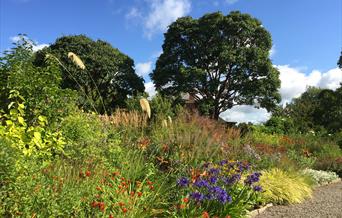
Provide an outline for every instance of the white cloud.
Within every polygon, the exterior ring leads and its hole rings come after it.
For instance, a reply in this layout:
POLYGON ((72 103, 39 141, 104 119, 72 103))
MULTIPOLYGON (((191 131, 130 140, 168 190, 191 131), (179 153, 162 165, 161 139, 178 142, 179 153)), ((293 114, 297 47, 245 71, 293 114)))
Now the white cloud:
MULTIPOLYGON (((282 97, 281 105, 290 102, 293 98, 298 97, 304 92, 305 92, 308 86, 313 86, 323 88, 333 89, 334 90, 339 87, 340 82, 342 82, 342 73, 341 69, 335 68, 323 73, 317 70, 313 70, 310 74, 306 74, 302 72, 303 68, 294 68, 287 65, 274 66, 280 71, 280 76, 281 84, 280 93, 282 97)), ((252 106, 244 105, 236 106, 231 109, 224 112, 219 116, 228 121, 241 122, 249 122, 258 123, 263 122, 270 118, 270 114, 264 109, 257 109, 252 106)))
POLYGON ((145 92, 146 92, 148 93, 150 98, 154 96, 155 94, 156 96, 156 92, 155 87, 153 83, 154 82, 148 82, 144 84, 145 86, 145 92))
POLYGON ((269 119, 271 114, 266 111, 268 110, 262 108, 258 109, 252 106, 248 105, 240 105, 233 107, 233 108, 222 113, 220 115, 224 120, 228 121, 242 123, 240 122, 245 122, 260 123, 265 121, 269 119))
POLYGON ((149 62, 141 63, 136 64, 136 71, 138 75, 143 76, 148 75, 152 70, 152 61, 147 61, 149 62))
POLYGON ((150 10, 144 23, 144 29, 145 35, 150 39, 154 33, 166 31, 167 27, 178 18, 186 15, 190 12, 191 8, 191 4, 189 0, 150 0, 150 10))
POLYGON ((131 8, 130 10, 125 16, 126 19, 131 19, 140 18, 142 17, 142 13, 135 7, 131 8))
POLYGON ((282 97, 282 104, 290 102, 294 98, 299 97, 306 90, 308 86, 314 86, 322 88, 336 89, 342 81, 342 72, 339 68, 332 69, 327 72, 323 73, 317 70, 313 70, 310 74, 306 74, 300 71, 300 69, 290 67, 289 65, 280 65, 276 66, 280 72, 280 76, 281 84, 280 92, 282 97))
MULTIPOLYGON (((48 47, 50 45, 46 44, 38 44, 38 42, 35 42, 35 44, 32 44, 32 48, 33 52, 35 52, 44 48, 44 47, 48 47)), ((14 43, 19 42, 17 41, 21 40, 21 37, 19 36, 12 36, 14 37, 10 37, 10 41, 12 41, 14 43)), ((25 36, 21 36, 25 39, 29 39, 25 36)))

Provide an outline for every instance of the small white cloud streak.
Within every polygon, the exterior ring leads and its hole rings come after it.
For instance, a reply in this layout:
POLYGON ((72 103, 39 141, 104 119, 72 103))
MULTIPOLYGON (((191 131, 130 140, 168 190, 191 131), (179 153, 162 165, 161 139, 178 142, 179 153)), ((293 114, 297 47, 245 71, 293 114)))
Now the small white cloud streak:
MULTIPOLYGON (((32 48, 33 52, 36 52, 44 48, 49 46, 49 44, 38 44, 36 41, 35 44, 36 45, 32 44, 32 48)), ((20 39, 21 41, 21 37, 19 36, 12 36, 14 37, 10 37, 10 41, 14 43, 17 43, 20 39)), ((29 39, 25 36, 23 36, 24 39, 29 39)))
POLYGON ((167 27, 178 18, 186 15, 190 12, 191 8, 191 2, 188 0, 150 0, 150 10, 144 23, 144 34, 150 39, 154 34, 158 32, 162 32, 166 31, 167 27))
POLYGON ((137 63, 135 69, 136 67, 136 71, 139 76, 144 76, 149 74, 152 70, 152 61, 148 61, 148 62, 141 63, 137 63))
POLYGON ((156 95, 156 90, 154 85, 153 82, 148 82, 144 84, 145 86, 145 93, 146 91, 149 95, 149 98, 151 98, 156 95))

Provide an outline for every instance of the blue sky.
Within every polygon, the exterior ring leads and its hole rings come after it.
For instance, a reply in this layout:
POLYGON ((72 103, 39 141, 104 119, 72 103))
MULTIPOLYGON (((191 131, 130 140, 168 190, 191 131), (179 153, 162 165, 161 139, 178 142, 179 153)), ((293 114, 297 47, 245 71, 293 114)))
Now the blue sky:
POLYGON ((338 80, 342 80, 342 72, 336 69, 336 63, 342 48, 342 0, 336 0, 200 0, 0 0, 0 51, 10 48, 15 36, 19 33, 25 33, 41 46, 54 42, 57 37, 73 34, 85 34, 94 39, 101 39, 107 41, 134 59, 138 73, 144 76, 147 87, 150 91, 154 88, 147 75, 153 68, 155 59, 160 53, 163 40, 163 33, 169 24, 178 17, 188 15, 197 18, 206 13, 220 11, 226 14, 235 9, 250 14, 260 20, 272 36, 274 46, 271 58, 282 74, 282 95, 288 100, 299 95, 307 85, 335 88, 338 80))

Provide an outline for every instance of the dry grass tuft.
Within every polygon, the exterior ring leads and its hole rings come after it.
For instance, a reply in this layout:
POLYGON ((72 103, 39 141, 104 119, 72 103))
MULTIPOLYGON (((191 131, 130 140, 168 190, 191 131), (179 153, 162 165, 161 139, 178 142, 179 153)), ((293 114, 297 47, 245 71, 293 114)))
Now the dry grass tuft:
POLYGON ((117 110, 114 114, 110 116, 104 115, 100 116, 101 120, 105 122, 109 123, 115 126, 116 127, 122 127, 139 128, 146 127, 148 122, 146 116, 141 116, 141 114, 137 111, 128 111, 128 112, 124 110, 117 110))
POLYGON ((85 68, 85 66, 81 59, 74 53, 73 52, 69 52, 68 54, 68 58, 74 62, 80 69, 84 70, 85 68))

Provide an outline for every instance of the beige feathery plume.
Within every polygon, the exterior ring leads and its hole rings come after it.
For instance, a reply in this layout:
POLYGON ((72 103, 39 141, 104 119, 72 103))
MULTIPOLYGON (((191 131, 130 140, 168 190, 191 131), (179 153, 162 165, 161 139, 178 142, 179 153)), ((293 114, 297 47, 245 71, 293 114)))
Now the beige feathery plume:
POLYGON ((162 126, 163 128, 167 128, 168 126, 167 120, 164 119, 162 122, 162 126))
POLYGON ((167 118, 168 118, 168 121, 171 126, 172 124, 172 119, 169 115, 167 118))
POLYGON ((151 116, 151 110, 148 100, 144 98, 141 98, 140 101, 140 105, 143 111, 147 113, 149 119, 151 116))
POLYGON ((85 66, 81 59, 74 53, 73 52, 69 52, 68 54, 68 58, 74 62, 77 66, 83 70, 85 69, 85 66))

